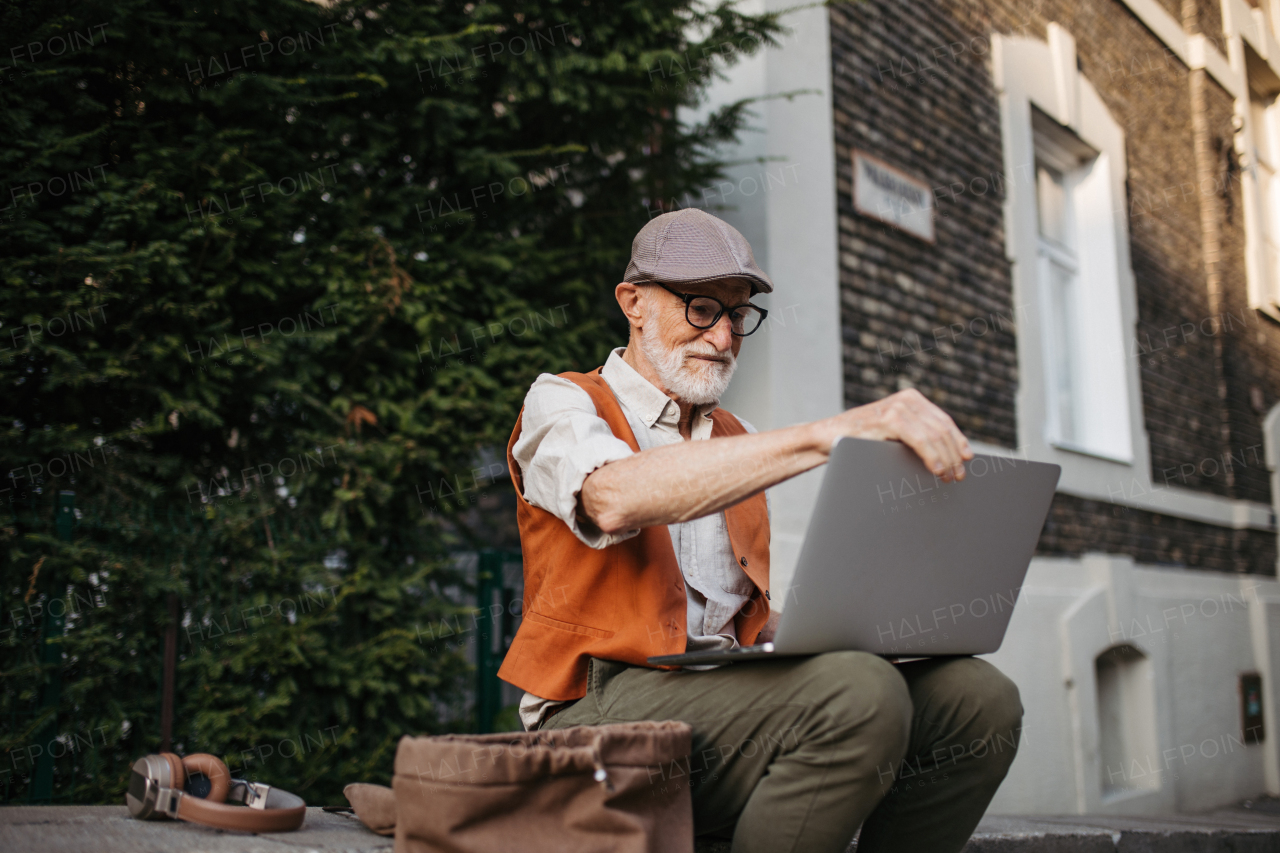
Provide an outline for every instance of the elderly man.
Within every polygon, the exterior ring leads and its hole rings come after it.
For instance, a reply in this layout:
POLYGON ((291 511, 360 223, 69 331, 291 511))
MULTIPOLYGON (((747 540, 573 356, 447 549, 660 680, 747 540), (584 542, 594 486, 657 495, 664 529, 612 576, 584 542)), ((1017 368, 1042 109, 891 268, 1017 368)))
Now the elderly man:
POLYGON ((519 715, 528 729, 676 718, 692 725, 695 750, 684 767, 663 768, 655 783, 690 785, 697 833, 733 838, 733 851, 842 852, 861 825, 859 852, 945 853, 962 849, 1014 758, 1023 714, 1014 684, 987 662, 960 656, 893 665, 870 653, 848 651, 723 667, 657 668, 646 665, 647 656, 767 641, 776 625, 769 582, 769 522, 766 488, 826 462, 834 441, 843 436, 902 441, 943 480, 962 479, 973 450, 947 414, 911 389, 825 420, 762 432, 718 407, 745 337, 756 331, 767 313, 748 299, 774 289, 740 232, 699 209, 656 216, 638 234, 616 298, 631 327, 628 346, 614 350, 604 366, 586 374, 541 375, 530 388, 508 449, 525 564, 524 618, 499 675, 525 692, 519 715))

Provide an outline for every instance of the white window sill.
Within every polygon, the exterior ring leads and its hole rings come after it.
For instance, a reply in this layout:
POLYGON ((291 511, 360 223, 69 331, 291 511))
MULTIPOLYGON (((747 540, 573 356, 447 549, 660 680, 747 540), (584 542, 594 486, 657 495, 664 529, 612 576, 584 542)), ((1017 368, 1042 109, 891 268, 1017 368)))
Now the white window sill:
POLYGON ((1047 443, 1053 448, 1099 459, 1110 462, 1132 466, 1134 462, 1133 456, 1123 457, 1069 442, 1050 438, 1047 443))

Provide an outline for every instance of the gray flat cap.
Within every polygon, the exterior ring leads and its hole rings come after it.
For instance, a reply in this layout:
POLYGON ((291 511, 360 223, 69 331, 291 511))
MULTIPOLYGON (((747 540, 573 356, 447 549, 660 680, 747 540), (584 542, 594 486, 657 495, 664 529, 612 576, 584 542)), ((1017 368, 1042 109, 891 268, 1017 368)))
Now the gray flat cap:
POLYGON ((731 277, 748 279, 752 284, 753 292, 773 292, 772 280, 756 265, 750 246, 741 233, 724 221, 694 207, 656 216, 639 231, 633 241, 632 256, 622 280, 635 283, 654 282, 672 285, 696 283, 731 277))

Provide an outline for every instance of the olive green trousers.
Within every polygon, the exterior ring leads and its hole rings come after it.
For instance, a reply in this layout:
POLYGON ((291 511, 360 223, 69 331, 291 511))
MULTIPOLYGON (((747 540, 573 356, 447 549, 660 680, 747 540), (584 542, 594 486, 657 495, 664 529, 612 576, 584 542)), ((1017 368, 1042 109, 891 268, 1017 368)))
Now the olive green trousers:
POLYGON ((542 723, 546 729, 642 720, 682 720, 693 728, 693 752, 687 759, 649 770, 653 785, 687 785, 691 789, 696 834, 732 838, 733 853, 843 853, 860 827, 858 853, 958 853, 968 840, 1012 762, 1021 734, 1022 707, 1016 685, 991 664, 972 657, 938 658, 896 665, 864 652, 834 652, 814 656, 741 663, 706 671, 664 671, 593 659, 589 666, 587 696, 542 723))

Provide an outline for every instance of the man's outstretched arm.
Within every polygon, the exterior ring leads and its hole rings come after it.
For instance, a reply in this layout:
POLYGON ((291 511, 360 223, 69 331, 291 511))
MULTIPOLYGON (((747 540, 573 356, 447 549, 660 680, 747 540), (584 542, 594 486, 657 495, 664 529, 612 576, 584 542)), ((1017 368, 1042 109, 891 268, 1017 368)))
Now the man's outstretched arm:
POLYGON ((642 527, 682 522, 716 513, 762 490, 826 462, 836 438, 847 437, 901 441, 917 453, 931 471, 945 481, 964 479, 964 461, 974 458, 972 449, 949 415, 912 388, 820 421, 749 435, 684 442, 644 451, 599 467, 585 479, 579 497, 578 512, 605 533, 620 533, 642 527))

